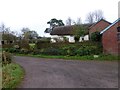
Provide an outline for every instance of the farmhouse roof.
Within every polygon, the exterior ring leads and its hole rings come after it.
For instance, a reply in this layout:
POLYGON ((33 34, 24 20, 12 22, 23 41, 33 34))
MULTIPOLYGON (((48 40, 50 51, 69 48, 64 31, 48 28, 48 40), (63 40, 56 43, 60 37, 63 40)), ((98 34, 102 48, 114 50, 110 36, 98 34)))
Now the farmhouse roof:
POLYGON ((114 25, 120 21, 120 18, 119 18, 110 25, 106 28, 99 33, 102 34, 106 31, 108 30, 114 25))
MULTIPOLYGON (((55 27, 51 33, 49 34, 52 35, 73 35, 73 33, 75 29, 73 28, 77 25, 71 25, 69 26, 63 26, 55 27)), ((91 24, 81 24, 84 26, 88 28, 89 28, 90 25, 91 27, 91 24)))
POLYGON ((109 23, 107 24, 111 24, 111 23, 104 19, 101 19, 101 20, 95 23, 91 26, 88 28, 90 29, 97 24, 102 21, 109 23))

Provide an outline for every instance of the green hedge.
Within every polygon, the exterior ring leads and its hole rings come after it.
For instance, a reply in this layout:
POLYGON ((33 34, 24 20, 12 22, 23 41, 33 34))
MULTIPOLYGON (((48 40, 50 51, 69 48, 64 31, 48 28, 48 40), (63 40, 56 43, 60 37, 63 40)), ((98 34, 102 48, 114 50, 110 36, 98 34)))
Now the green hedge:
POLYGON ((101 54, 102 52, 102 46, 100 42, 83 42, 79 43, 39 43, 41 44, 37 43, 35 48, 34 49, 30 49, 20 48, 21 49, 14 48, 10 48, 5 50, 12 53, 27 54, 31 54, 35 55, 39 54, 48 55, 56 55, 71 56, 77 56, 75 55, 81 56, 88 55, 101 54))

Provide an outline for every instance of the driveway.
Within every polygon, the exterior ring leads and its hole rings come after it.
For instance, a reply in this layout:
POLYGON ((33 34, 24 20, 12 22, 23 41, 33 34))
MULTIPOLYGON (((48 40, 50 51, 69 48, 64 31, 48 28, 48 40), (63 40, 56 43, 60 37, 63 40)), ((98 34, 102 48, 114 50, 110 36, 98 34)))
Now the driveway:
POLYGON ((25 74, 26 73, 23 81, 19 87, 20 88, 117 88, 118 86, 118 63, 113 61, 85 61, 69 60, 55 59, 51 59, 37 58, 27 57, 15 56, 14 59, 14 61, 21 65, 25 70, 25 74))

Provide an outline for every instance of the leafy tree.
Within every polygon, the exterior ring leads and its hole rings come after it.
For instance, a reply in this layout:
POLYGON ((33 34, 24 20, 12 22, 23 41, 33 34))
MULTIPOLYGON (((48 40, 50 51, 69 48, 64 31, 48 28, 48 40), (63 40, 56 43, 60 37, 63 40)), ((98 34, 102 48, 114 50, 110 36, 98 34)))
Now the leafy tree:
POLYGON ((62 20, 58 20, 55 18, 52 19, 46 23, 49 24, 50 24, 50 28, 45 28, 47 29, 43 32, 47 33, 50 33, 53 29, 54 27, 63 26, 64 26, 64 24, 62 20))
POLYGON ((86 27, 85 27, 82 25, 75 25, 74 28, 75 33, 74 31, 75 39, 75 41, 79 41, 79 39, 80 37, 85 35, 86 33, 86 27))
POLYGON ((38 35, 36 31, 33 30, 32 32, 29 28, 23 28, 21 31, 23 32, 22 37, 27 40, 37 39, 38 35))

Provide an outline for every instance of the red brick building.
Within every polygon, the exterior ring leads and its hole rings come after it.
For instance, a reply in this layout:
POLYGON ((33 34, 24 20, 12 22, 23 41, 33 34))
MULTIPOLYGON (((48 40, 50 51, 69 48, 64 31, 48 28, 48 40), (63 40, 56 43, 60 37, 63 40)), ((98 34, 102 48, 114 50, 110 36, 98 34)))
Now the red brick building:
POLYGON ((100 32, 101 31, 110 25, 111 23, 103 19, 101 19, 101 20, 94 24, 90 27, 89 28, 89 36, 91 36, 91 34, 97 31, 100 32))
POLYGON ((119 47, 120 43, 120 18, 118 19, 106 28, 102 31, 99 33, 102 34, 102 40, 103 48, 103 52, 106 54, 119 55, 120 53, 120 45, 119 47))

